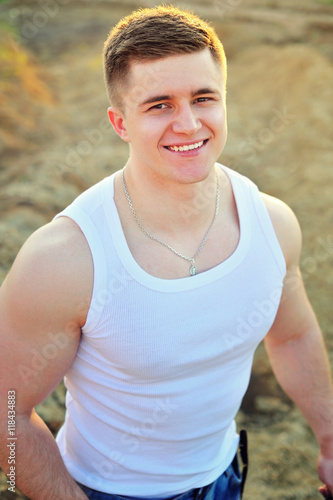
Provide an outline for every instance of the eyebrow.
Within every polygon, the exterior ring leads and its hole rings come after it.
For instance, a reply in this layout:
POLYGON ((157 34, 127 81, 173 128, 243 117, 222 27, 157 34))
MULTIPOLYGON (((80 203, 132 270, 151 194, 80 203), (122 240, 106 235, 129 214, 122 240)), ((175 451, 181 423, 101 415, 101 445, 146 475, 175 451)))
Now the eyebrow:
MULTIPOLYGON (((140 107, 145 105, 150 104, 157 102, 174 99, 175 95, 153 95, 145 100, 141 103, 139 105, 140 107)), ((205 88, 199 89, 193 92, 192 92, 191 96, 194 97, 204 94, 217 94, 221 95, 221 92, 218 90, 206 87, 205 88)))

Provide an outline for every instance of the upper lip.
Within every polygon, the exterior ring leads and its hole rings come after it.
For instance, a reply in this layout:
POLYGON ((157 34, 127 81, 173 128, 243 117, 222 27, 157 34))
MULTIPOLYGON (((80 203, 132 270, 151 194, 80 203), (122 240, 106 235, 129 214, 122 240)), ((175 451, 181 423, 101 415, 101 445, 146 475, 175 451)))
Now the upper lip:
POLYGON ((178 147, 189 146, 197 143, 204 142, 208 139, 204 138, 203 138, 201 139, 194 140, 187 142, 177 143, 173 143, 167 144, 163 147, 178 147))

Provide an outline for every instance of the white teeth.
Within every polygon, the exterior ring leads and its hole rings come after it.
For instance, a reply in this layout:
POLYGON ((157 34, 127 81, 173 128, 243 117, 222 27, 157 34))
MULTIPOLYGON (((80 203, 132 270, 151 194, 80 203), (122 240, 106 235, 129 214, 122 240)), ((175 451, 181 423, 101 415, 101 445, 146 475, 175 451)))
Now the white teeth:
POLYGON ((200 142, 189 145, 179 146, 170 146, 169 149, 176 152, 180 151, 180 152, 192 150, 196 149, 202 146, 204 142, 205 141, 200 141, 200 142))

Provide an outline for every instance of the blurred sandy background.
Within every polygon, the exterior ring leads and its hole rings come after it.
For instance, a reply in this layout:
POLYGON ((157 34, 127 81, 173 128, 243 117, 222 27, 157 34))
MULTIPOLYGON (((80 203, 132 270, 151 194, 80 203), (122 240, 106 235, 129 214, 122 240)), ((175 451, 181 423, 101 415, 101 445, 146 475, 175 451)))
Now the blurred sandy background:
MULTIPOLYGON (((228 142, 220 161, 253 179, 262 190, 285 201, 293 208, 303 229, 304 239, 301 268, 308 293, 323 330, 332 365, 333 355, 332 261, 333 257, 333 149, 333 0, 194 0, 173 3, 181 7, 187 7, 213 23, 224 45, 228 59, 228 142)), ((100 1, 76 0, 12 1, 0 1, 0 284, 22 244, 33 231, 50 220, 86 188, 123 166, 127 157, 127 146, 116 137, 106 119, 107 100, 103 81, 101 51, 103 43, 112 25, 134 8, 156 5, 149 0, 100 1)), ((317 448, 311 432, 299 412, 282 393, 272 375, 264 350, 260 345, 256 356, 251 384, 238 418, 239 425, 248 428, 251 453, 251 465, 244 499, 319 499, 316 470, 317 448)), ((58 430, 64 418, 64 389, 62 385, 37 409, 54 433, 58 430)), ((6 477, 0 472, 0 499, 26 498, 7 491, 6 477)))

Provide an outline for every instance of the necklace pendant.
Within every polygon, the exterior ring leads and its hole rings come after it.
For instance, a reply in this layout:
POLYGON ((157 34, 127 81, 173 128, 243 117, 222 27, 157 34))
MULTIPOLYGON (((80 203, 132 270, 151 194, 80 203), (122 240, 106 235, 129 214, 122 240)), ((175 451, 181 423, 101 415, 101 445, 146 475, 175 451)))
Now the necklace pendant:
POLYGON ((193 263, 190 267, 190 275, 192 276, 196 275, 196 268, 193 263))

